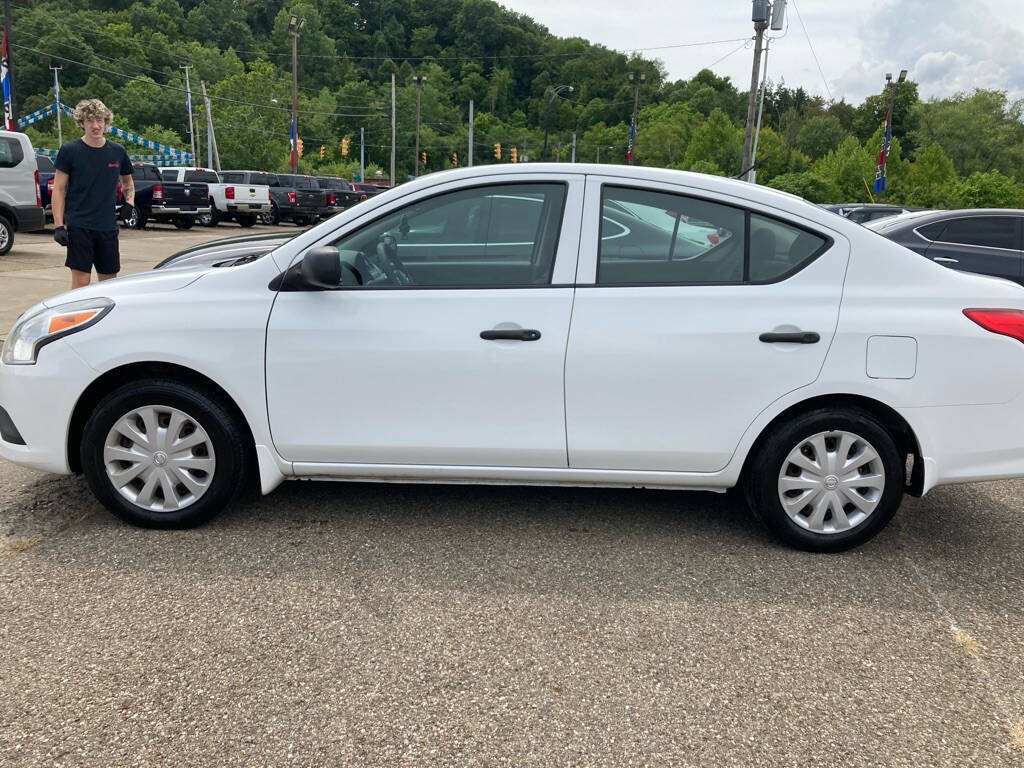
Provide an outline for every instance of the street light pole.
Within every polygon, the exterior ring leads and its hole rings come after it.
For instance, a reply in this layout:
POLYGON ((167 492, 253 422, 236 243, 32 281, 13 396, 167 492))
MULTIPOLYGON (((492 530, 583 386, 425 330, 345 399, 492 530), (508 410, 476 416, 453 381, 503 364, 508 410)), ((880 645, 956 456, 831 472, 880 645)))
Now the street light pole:
POLYGON ((54 71, 54 102, 56 110, 58 133, 58 146, 63 144, 62 134, 61 115, 59 91, 59 78, 58 73, 63 67, 57 66, 51 64, 49 68, 54 71))
POLYGON ((416 108, 415 144, 414 159, 414 164, 415 176, 419 177, 419 158, 420 116, 421 94, 423 84, 426 80, 426 76, 420 75, 415 75, 413 80, 417 87, 416 108))
POLYGON ((573 86, 569 85, 560 85, 553 88, 549 86, 545 91, 546 100, 545 121, 545 128, 544 143, 541 156, 541 162, 547 159, 548 132, 549 124, 550 107, 553 100, 559 93, 566 89, 570 94, 573 90, 573 86))
POLYGON ((631 122, 628 146, 627 151, 627 165, 633 165, 633 153, 636 134, 638 111, 639 88, 646 81, 646 75, 642 72, 637 79, 631 71, 627 76, 634 89, 634 104, 631 122))
POLYGON ((291 38, 292 68, 292 116, 291 139, 290 168, 293 174, 297 169, 299 132, 298 127, 297 80, 297 39, 304 25, 304 19, 300 19, 295 15, 290 15, 288 31, 291 38))

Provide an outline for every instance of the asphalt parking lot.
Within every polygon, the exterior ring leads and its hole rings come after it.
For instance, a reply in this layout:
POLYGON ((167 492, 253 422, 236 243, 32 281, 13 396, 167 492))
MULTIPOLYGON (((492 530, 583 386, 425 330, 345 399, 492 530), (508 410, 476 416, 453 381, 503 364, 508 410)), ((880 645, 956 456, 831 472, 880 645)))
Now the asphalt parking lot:
MULTIPOLYGON (((940 488, 922 500, 907 499, 892 525, 870 544, 844 555, 818 556, 783 549, 732 496, 620 490, 287 482, 270 496, 244 502, 196 531, 160 532, 129 528, 99 508, 81 478, 44 475, 0 461, 0 765, 445 766, 1007 766, 1024 765, 1024 480, 940 488)), ((59 249, 43 236, 18 234, 14 250, 0 261, 0 335, 23 308, 65 287, 59 249)), ((175 250, 208 238, 241 234, 237 225, 213 230, 128 232, 121 238, 126 271, 145 269, 175 250)))

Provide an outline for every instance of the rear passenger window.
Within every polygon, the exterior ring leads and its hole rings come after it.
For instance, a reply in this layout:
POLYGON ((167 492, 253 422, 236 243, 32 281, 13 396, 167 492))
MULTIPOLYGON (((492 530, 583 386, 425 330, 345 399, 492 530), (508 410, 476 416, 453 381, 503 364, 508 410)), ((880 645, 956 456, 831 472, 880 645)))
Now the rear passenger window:
POLYGON ((750 236, 749 281, 754 282, 771 282, 797 270, 820 252, 826 242, 824 238, 780 221, 755 214, 750 215, 750 236))
POLYGON ((1016 249, 1016 221, 1013 217, 977 216, 950 220, 940 238, 943 242, 1008 249, 1016 249))
POLYGON ((607 186, 603 191, 597 283, 606 285, 627 284, 737 283, 743 282, 745 213, 742 209, 688 197, 655 191, 607 186))
POLYGON ((11 168, 17 166, 24 159, 24 155, 20 141, 14 138, 5 137, 0 139, 0 167, 5 168, 11 168))
POLYGON ((941 236, 948 222, 940 221, 917 228, 917 233, 928 240, 934 241, 940 239, 941 236))

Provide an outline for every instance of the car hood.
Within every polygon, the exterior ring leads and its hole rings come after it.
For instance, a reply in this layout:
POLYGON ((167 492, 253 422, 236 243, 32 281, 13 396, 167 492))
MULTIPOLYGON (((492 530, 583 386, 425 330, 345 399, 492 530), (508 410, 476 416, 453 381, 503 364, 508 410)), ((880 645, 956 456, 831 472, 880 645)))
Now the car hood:
POLYGON ((191 284, 200 278, 207 272, 209 268, 197 268, 188 270, 149 271, 106 281, 92 283, 87 286, 62 293, 44 300, 42 304, 51 308, 65 303, 97 297, 107 297, 116 301, 118 297, 150 293, 162 293, 181 289, 191 284))
POLYGON ((262 235, 225 239, 195 246, 175 254, 156 265, 155 270, 172 270, 219 266, 230 266, 260 257, 291 240, 295 234, 286 235, 262 235))

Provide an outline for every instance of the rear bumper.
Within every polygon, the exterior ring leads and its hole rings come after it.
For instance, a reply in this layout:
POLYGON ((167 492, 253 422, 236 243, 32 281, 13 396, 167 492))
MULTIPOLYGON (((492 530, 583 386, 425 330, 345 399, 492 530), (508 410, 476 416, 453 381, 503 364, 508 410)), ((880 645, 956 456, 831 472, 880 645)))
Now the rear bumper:
POLYGON ((38 362, 34 365, 7 365, 0 363, 0 404, 21 441, 8 439, 14 436, 5 428, 0 439, 0 457, 21 465, 48 472, 67 474, 71 472, 67 458, 67 442, 72 413, 80 395, 99 374, 89 366, 62 340, 57 340, 40 349, 38 362))
POLYGON ((263 203, 253 202, 255 203, 232 204, 228 204, 226 209, 228 214, 249 213, 257 214, 271 211, 271 205, 269 202, 263 203))
POLYGON ((45 212, 43 208, 35 205, 29 206, 13 206, 16 219, 15 225, 17 230, 29 232, 36 231, 44 228, 45 224, 45 212))
POLYGON ((292 205, 287 210, 281 209, 280 214, 282 219, 291 220, 298 218, 302 218, 306 219, 315 218, 320 215, 320 209, 318 205, 307 206, 299 205, 292 205))
POLYGON ((169 205, 153 206, 151 212, 152 217, 171 216, 195 216, 210 213, 211 209, 209 205, 202 206, 190 205, 180 205, 173 204, 169 205))
POLYGON ((1024 477, 1024 394, 1005 404, 908 408, 897 409, 910 425, 918 439, 925 466, 924 492, 940 485, 1024 477))

